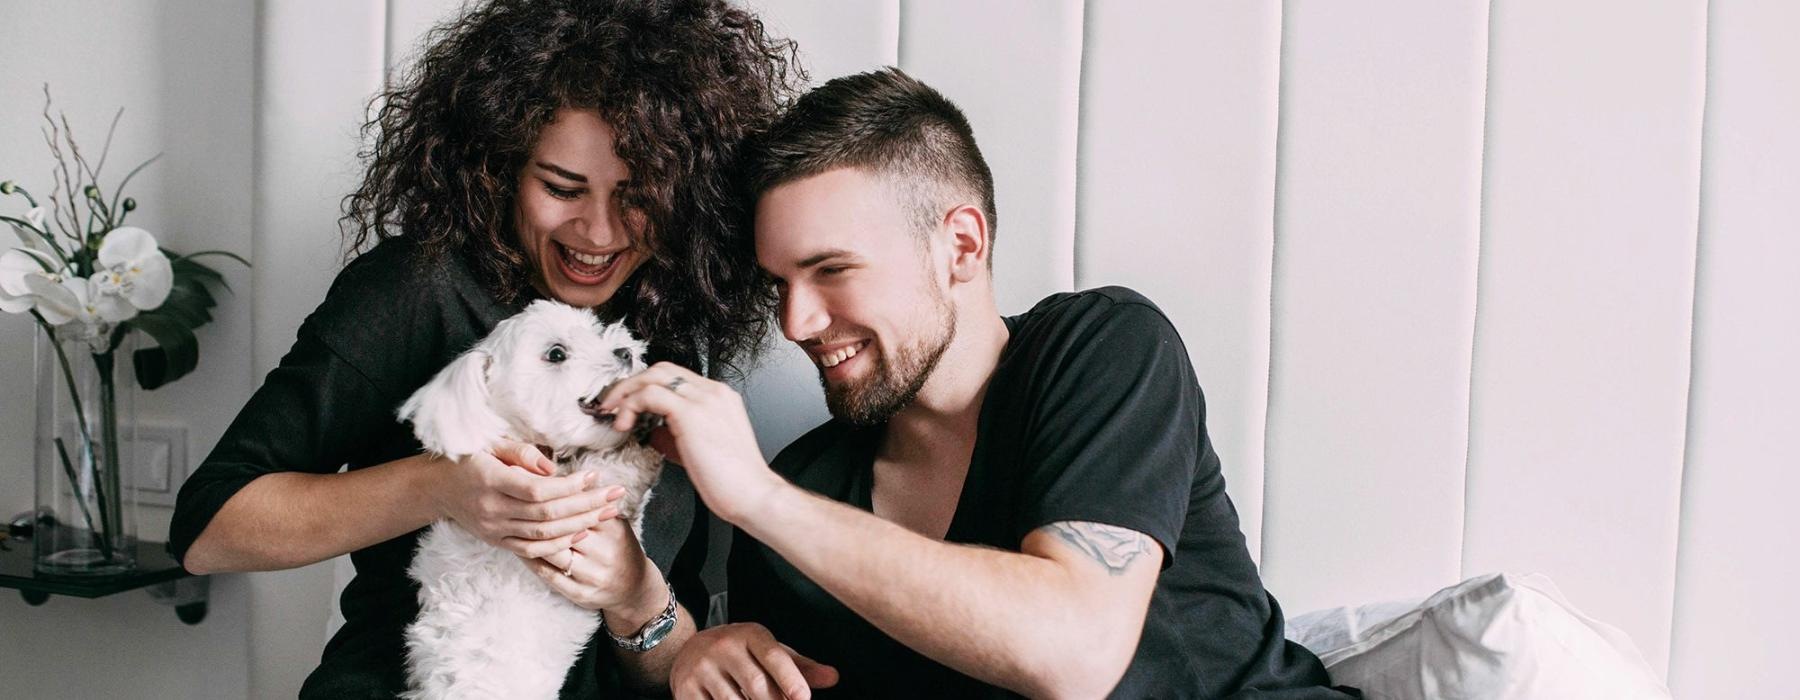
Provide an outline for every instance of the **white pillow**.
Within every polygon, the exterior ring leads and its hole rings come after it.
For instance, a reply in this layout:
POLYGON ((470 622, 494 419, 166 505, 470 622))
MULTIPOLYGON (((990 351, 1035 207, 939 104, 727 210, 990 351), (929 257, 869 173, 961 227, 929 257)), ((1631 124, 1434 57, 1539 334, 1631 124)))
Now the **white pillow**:
POLYGON ((1443 589, 1420 604, 1387 603, 1306 613, 1289 621, 1288 637, 1314 651, 1325 665, 1333 683, 1360 688, 1370 700, 1595 698, 1668 700, 1667 689, 1624 632, 1579 613, 1544 575, 1489 574, 1443 589))

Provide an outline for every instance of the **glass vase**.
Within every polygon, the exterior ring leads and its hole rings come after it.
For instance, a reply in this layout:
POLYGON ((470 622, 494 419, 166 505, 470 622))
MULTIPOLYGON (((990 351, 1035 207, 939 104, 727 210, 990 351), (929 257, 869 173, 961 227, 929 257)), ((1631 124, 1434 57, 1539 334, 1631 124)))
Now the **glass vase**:
POLYGON ((32 535, 35 569, 42 574, 80 576, 115 575, 134 569, 138 513, 132 448, 136 441, 135 405, 137 386, 130 363, 136 343, 129 337, 113 346, 110 329, 85 327, 78 323, 57 327, 54 335, 39 332, 36 344, 36 438, 35 442, 36 526, 32 535))

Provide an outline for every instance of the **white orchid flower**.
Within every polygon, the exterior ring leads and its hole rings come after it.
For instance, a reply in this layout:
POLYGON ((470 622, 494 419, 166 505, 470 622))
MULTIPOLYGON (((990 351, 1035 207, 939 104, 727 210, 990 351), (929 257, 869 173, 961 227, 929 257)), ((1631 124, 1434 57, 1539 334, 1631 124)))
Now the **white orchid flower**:
POLYGON ((154 238, 148 231, 135 227, 120 227, 107 233, 102 242, 97 257, 98 267, 92 278, 95 304, 109 321, 125 320, 139 312, 158 308, 167 298, 172 288, 173 274, 169 259, 160 251, 154 238))
POLYGON ((26 249, 14 248, 0 254, 0 310, 9 313, 24 313, 36 306, 36 298, 25 281, 27 277, 33 275, 48 276, 44 269, 26 249))
POLYGON ((41 235, 26 227, 15 224, 9 224, 22 247, 32 250, 46 252, 50 252, 50 248, 41 235))
POLYGON ((37 310, 50 325, 58 327, 57 337, 61 340, 77 340, 85 343, 96 353, 106 351, 107 337, 114 325, 114 319, 109 318, 99 302, 100 292, 98 283, 91 279, 64 276, 59 283, 50 281, 51 276, 40 274, 25 279, 38 299, 37 310))
MULTIPOLYGON (((18 223, 9 224, 23 247, 29 250, 54 255, 53 248, 44 240, 44 227, 45 211, 43 207, 36 207, 28 211, 25 222, 29 226, 23 226, 18 223)), ((61 267, 60 263, 56 266, 61 267)))
POLYGON ((75 321, 98 323, 100 318, 98 309, 89 303, 90 289, 90 280, 76 277, 53 276, 40 271, 25 276, 24 281, 31 294, 36 298, 36 309, 46 322, 53 326, 59 326, 75 321))

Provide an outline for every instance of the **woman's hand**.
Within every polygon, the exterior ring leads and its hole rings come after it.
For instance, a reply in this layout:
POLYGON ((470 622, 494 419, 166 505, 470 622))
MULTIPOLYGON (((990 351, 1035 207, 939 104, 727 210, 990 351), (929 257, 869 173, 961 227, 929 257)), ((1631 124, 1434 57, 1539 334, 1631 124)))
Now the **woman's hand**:
POLYGON ((836 684, 839 675, 835 668, 814 661, 777 642, 767 629, 758 624, 741 623, 725 625, 697 632, 682 649, 671 670, 670 687, 677 699, 746 698, 753 700, 807 699, 812 688, 827 688, 836 684))
POLYGON ((581 607, 607 612, 607 624, 615 634, 628 637, 665 609, 669 599, 668 588, 656 567, 649 561, 627 522, 613 517, 590 529, 569 548, 538 558, 525 558, 527 565, 554 590, 581 607))
POLYGON ((478 454, 459 460, 439 460, 443 477, 434 480, 430 496, 440 517, 451 519, 485 542, 506 549, 522 557, 533 558, 568 549, 590 526, 617 518, 616 500, 623 495, 623 487, 598 485, 592 472, 554 478, 555 464, 533 445, 506 441, 490 454, 478 454))

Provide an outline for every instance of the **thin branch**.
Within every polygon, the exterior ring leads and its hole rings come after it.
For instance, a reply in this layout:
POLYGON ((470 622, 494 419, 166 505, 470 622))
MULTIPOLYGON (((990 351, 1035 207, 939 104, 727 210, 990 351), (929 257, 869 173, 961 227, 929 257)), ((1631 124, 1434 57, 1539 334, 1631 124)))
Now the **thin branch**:
MULTIPOLYGON (((42 115, 49 128, 45 133, 46 140, 57 166, 52 173, 53 181, 60 175, 60 183, 65 194, 67 207, 66 211, 60 207, 55 207, 56 219, 66 234, 80 242, 80 248, 85 249, 86 240, 80 236, 82 229, 78 210, 75 206, 75 198, 80 195, 79 178, 71 176, 68 163, 60 142, 64 137, 51 113, 52 97, 47 83, 42 87, 46 99, 42 115)), ((53 196, 52 201, 54 206, 56 200, 53 196)))
POLYGON ((73 133, 73 129, 65 113, 59 113, 59 117, 62 123, 65 137, 69 145, 72 156, 78 167, 78 173, 85 173, 90 184, 97 185, 98 179, 96 171, 90 167, 81 152, 77 141, 73 133))
POLYGON ((121 181, 117 188, 110 208, 117 212, 119 201, 122 199, 127 186, 133 177, 145 168, 162 157, 164 153, 160 152, 133 168, 121 181))
POLYGON ((106 139, 103 145, 99 161, 95 166, 93 170, 93 175, 96 183, 98 185, 99 175, 104 167, 117 126, 122 117, 125 108, 122 105, 117 111, 109 127, 106 139))

